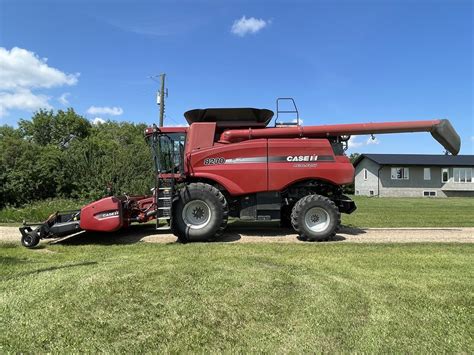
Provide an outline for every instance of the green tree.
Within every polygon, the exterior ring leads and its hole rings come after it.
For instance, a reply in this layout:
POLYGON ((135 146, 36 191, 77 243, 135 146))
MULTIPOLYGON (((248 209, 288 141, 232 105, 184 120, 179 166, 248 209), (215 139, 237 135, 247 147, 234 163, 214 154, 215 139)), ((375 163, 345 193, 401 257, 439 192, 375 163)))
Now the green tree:
POLYGON ((72 108, 65 111, 49 111, 41 110, 35 113, 30 120, 21 119, 18 128, 0 126, 0 208, 6 205, 19 205, 35 200, 56 197, 84 198, 95 199, 103 196, 106 186, 112 183, 115 194, 146 194, 153 185, 153 174, 151 152, 144 139, 143 132, 146 125, 140 124, 109 122, 98 125, 91 125, 87 119, 75 113, 72 108))
POLYGON ((350 160, 353 165, 358 158, 359 158, 360 154, 358 153, 351 153, 349 157, 350 160))
POLYGON ((51 141, 51 137, 52 123, 54 116, 53 110, 49 111, 41 109, 34 114, 31 120, 20 119, 18 124, 21 132, 24 137, 30 141, 43 146, 49 144, 51 141))
POLYGON ((71 107, 65 111, 59 109, 56 114, 52 111, 40 110, 34 114, 31 120, 20 119, 19 126, 23 136, 40 145, 45 146, 49 144, 53 144, 64 149, 74 139, 81 139, 87 137, 92 126, 89 121, 76 113, 71 107))

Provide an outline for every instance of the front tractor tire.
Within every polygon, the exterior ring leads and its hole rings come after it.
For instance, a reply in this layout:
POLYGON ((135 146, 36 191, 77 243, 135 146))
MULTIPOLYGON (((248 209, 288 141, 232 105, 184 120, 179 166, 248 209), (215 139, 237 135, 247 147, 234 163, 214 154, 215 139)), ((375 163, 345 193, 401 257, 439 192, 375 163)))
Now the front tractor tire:
POLYGON ((210 241, 222 235, 227 225, 229 211, 227 202, 223 194, 216 188, 208 184, 202 183, 192 183, 185 186, 179 191, 178 198, 173 207, 173 213, 171 227, 173 232, 181 242, 200 241, 210 241))
POLYGON ((339 228, 341 221, 340 213, 334 202, 328 198, 324 196, 314 194, 303 197, 296 203, 292 210, 291 219, 293 227, 298 234, 300 240, 315 241, 326 241, 334 237, 339 228))

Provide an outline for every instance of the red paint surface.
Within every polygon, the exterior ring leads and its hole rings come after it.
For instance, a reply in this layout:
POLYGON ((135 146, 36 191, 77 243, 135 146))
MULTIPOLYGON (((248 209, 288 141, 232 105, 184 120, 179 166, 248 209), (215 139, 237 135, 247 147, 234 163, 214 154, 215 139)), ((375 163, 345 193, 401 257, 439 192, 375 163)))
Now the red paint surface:
POLYGON ((318 138, 322 138, 330 136, 337 136, 365 134, 415 132, 431 131, 433 127, 441 122, 440 120, 427 120, 425 121, 410 121, 394 122, 372 123, 345 124, 331 125, 309 126, 282 127, 278 128, 251 129, 227 130, 222 133, 220 137, 220 141, 229 143, 252 139, 265 138, 295 138, 299 137, 318 138))
POLYGON ((97 231, 112 232, 122 228, 122 203, 117 197, 107 197, 87 205, 81 209, 80 227, 84 230, 91 231, 97 231), (101 213, 113 212, 118 210, 118 215, 110 217, 100 218, 101 213))
POLYGON ((202 149, 212 147, 214 143, 214 139, 216 128, 216 122, 211 122, 209 123, 195 123, 191 126, 189 130, 186 138, 186 142, 185 153, 189 153, 194 150, 198 149, 202 149))
POLYGON ((331 146, 327 139, 268 139, 268 146, 269 159, 268 168, 268 191, 279 191, 296 182, 313 179, 325 181, 337 185, 342 185, 351 183, 354 176, 354 169, 349 160, 345 157, 337 157, 345 159, 336 159, 331 146), (272 162, 271 157, 292 156, 300 156, 298 155, 307 156, 315 155, 331 157, 335 160, 327 161, 290 162, 286 161, 280 162, 272 162))
POLYGON ((188 157, 189 174, 193 177, 209 179, 222 185, 230 194, 235 196, 267 191, 279 191, 296 182, 312 179, 322 180, 337 185, 349 184, 353 181, 354 173, 354 168, 347 157, 336 157, 328 140, 324 139, 257 139, 231 144, 217 144, 212 148, 197 150, 191 153, 188 157), (324 156, 329 161, 294 162, 286 160, 288 156, 324 156), (216 159, 225 159, 227 163, 204 165, 207 158, 216 159), (256 162, 245 162, 250 159, 264 159, 256 162), (235 160, 235 163, 228 163, 229 159, 235 160))
POLYGON ((207 158, 218 158, 231 159, 257 157, 267 157, 267 139, 246 141, 238 144, 224 145, 217 145, 211 148, 196 150, 189 155, 188 160, 188 172, 191 176, 196 177, 210 179, 217 182, 223 186, 233 195, 237 195, 248 194, 267 190, 267 165, 266 161, 260 163, 238 164, 227 164, 205 165, 203 161, 207 158))

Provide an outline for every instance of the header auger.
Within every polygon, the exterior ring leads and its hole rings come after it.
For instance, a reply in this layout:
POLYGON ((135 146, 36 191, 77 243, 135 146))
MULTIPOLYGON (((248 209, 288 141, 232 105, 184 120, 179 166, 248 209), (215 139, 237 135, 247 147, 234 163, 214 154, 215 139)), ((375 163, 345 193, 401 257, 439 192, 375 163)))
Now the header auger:
POLYGON ((121 196, 107 197, 84 206, 81 210, 55 213, 40 225, 24 225, 21 229, 23 246, 33 247, 43 238, 66 236, 83 230, 112 232, 130 225, 156 219, 158 228, 159 222, 164 220, 181 242, 211 240, 224 233, 229 216, 249 221, 264 220, 279 220, 283 226, 292 227, 302 240, 319 241, 327 240, 334 236, 340 225, 340 213, 353 213, 356 208, 354 202, 343 194, 343 186, 354 182, 354 169, 344 151, 350 135, 416 132, 428 132, 452 154, 456 155, 460 148, 460 139, 448 120, 438 120, 305 126, 287 124, 277 127, 268 128, 274 112, 266 109, 244 108, 213 108, 188 111, 184 114, 190 127, 150 127, 145 130, 145 136, 151 149, 156 169, 156 184, 151 196, 121 196))

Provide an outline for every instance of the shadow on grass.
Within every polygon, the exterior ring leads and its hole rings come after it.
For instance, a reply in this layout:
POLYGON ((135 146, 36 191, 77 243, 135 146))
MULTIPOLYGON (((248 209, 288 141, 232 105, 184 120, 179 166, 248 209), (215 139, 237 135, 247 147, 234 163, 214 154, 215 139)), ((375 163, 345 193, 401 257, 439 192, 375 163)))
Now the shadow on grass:
MULTIPOLYGON (((143 225, 133 225, 128 228, 112 233, 88 232, 83 232, 76 235, 61 239, 52 241, 51 244, 72 245, 85 245, 94 244, 99 245, 132 244, 144 241, 154 241, 166 244, 174 244, 179 243, 169 230, 156 230, 154 224, 145 224, 143 225)), ((213 242, 221 242, 225 243, 236 242, 244 238, 249 238, 256 241, 260 238, 270 242, 273 238, 280 240, 283 238, 293 241, 297 238, 294 229, 281 227, 278 222, 253 222, 231 221, 228 226, 224 235, 213 242)), ((351 236, 367 233, 362 229, 351 226, 342 226, 339 234, 333 237, 329 242, 335 242, 342 241, 346 239, 342 234, 351 235, 351 236)))
POLYGON ((6 266, 7 265, 15 265, 29 263, 29 260, 25 258, 12 257, 6 256, 1 256, 0 259, 0 265, 6 266))
POLYGON ((51 244, 72 245, 96 244, 102 245, 127 244, 133 244, 142 241, 143 238, 158 235, 169 235, 171 231, 165 230, 161 231, 155 229, 155 224, 144 224, 142 225, 134 225, 124 229, 112 233, 102 232, 84 232, 68 237, 52 241, 51 244))
POLYGON ((72 264, 68 264, 57 266, 38 269, 26 272, 24 272, 12 275, 2 278, 4 280, 10 279, 37 274, 44 272, 54 271, 69 268, 82 266, 95 265, 99 263, 94 261, 90 261, 88 262, 83 262, 72 264))
POLYGON ((342 225, 340 228, 339 233, 345 234, 353 236, 368 233, 363 229, 350 225, 342 225))

